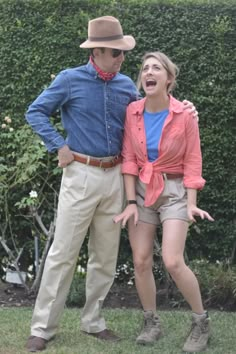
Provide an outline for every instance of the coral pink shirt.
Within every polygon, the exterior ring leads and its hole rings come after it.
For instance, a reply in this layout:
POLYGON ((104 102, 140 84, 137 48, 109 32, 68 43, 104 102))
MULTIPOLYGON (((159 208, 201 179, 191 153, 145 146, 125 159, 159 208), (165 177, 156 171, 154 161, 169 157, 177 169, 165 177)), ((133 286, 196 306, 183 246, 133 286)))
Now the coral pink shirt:
POLYGON ((152 162, 148 161, 143 113, 145 105, 146 98, 133 102, 127 106, 124 136, 122 155, 123 159, 122 166, 122 173, 139 176, 140 180, 146 184, 145 206, 150 206, 154 204, 164 189, 164 182, 162 173, 183 174, 183 183, 186 188, 201 189, 204 187, 205 181, 201 176, 202 170, 202 160, 198 125, 197 121, 184 107, 183 103, 170 96, 169 114, 166 119, 163 128, 158 147, 159 153, 158 159, 152 162))

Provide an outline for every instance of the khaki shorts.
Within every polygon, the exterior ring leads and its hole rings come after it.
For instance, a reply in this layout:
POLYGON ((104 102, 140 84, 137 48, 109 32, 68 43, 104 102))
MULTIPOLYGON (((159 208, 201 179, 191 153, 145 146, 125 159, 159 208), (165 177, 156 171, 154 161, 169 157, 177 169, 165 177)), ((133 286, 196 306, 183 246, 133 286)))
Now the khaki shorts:
POLYGON ((165 186, 163 191, 153 206, 147 207, 144 206, 144 200, 146 185, 137 178, 136 187, 136 191, 137 203, 139 215, 139 221, 152 224, 157 225, 168 219, 178 219, 190 222, 187 213, 187 192, 183 184, 183 178, 169 179, 163 177, 165 186))

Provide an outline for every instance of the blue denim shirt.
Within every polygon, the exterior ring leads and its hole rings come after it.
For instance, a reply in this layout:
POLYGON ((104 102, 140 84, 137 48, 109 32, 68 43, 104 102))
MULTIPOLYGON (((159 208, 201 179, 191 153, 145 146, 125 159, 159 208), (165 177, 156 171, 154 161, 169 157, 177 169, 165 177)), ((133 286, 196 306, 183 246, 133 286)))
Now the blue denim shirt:
POLYGON ((86 65, 62 71, 58 75, 48 88, 43 91, 34 102, 30 105, 26 114, 26 119, 36 133, 41 137, 47 148, 51 152, 55 151, 66 144, 70 147, 70 149, 83 154, 99 157, 111 156, 119 154, 121 150, 124 126, 125 113, 127 105, 138 98, 139 94, 132 80, 119 72, 111 81, 104 81, 100 78, 92 65, 89 63, 86 65), (61 136, 50 122, 50 116, 59 109, 60 107, 62 123, 67 135, 66 140, 61 136))

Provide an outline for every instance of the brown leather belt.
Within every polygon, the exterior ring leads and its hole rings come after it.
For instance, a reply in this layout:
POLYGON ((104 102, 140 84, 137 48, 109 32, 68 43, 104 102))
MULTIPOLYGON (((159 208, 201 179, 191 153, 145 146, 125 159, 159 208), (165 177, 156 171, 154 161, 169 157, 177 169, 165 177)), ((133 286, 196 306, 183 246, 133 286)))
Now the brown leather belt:
POLYGON ((165 178, 168 179, 172 179, 183 178, 183 174, 172 174, 162 173, 164 178, 165 180, 165 178))
POLYGON ((118 164, 120 164, 122 160, 121 156, 117 156, 113 158, 113 159, 109 161, 105 161, 97 159, 94 159, 89 156, 84 156, 73 154, 74 158, 75 161, 88 165, 106 169, 106 168, 110 168, 114 167, 118 164))

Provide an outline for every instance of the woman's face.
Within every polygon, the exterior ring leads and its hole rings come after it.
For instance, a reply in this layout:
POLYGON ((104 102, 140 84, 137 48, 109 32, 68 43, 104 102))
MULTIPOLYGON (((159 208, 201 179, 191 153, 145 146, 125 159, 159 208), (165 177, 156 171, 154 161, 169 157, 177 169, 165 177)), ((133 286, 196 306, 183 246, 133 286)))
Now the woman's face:
POLYGON ((167 87, 170 82, 166 69, 163 66, 160 61, 153 57, 149 57, 151 58, 146 59, 144 63, 141 75, 141 83, 147 97, 148 96, 159 95, 164 93, 165 95, 167 92, 167 87))

